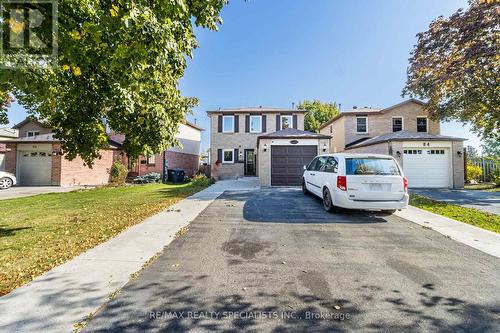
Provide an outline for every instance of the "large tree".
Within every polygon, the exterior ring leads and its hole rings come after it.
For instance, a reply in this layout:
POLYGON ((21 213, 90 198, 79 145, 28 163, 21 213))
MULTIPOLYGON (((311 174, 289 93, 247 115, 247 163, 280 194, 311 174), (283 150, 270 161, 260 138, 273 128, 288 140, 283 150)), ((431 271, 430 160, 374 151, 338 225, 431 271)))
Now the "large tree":
POLYGON ((306 113, 304 121, 304 127, 306 131, 317 132, 319 128, 319 126, 334 117, 339 114, 339 110, 336 103, 332 102, 328 102, 324 103, 318 100, 306 100, 299 103, 298 108, 310 111, 306 113))
MULTIPOLYGON (((155 1, 131 0, 98 1, 92 0, 62 0, 58 6, 58 47, 57 64, 23 64, 28 66, 16 66, 12 69, 0 68, 0 100, 4 106, 10 101, 10 94, 33 115, 49 123, 62 143, 63 150, 71 160, 79 154, 89 166, 99 155, 98 151, 107 145, 104 121, 108 123, 111 129, 125 135, 124 149, 132 156, 157 152, 177 143, 174 137, 179 124, 196 103, 196 99, 182 96, 178 88, 178 81, 184 74, 187 59, 197 46, 194 25, 216 30, 221 22, 219 13, 228 0, 161 0, 155 1)), ((6 109, 0 110, 0 121, 5 122, 6 109)), ((2 62, 12 61, 4 56, 2 62)))
POLYGON ((473 131, 487 138, 500 139, 500 6, 497 0, 472 0, 468 9, 460 9, 448 18, 439 17, 430 24, 428 31, 417 34, 418 40, 411 56, 406 87, 403 91, 403 95, 415 96, 428 101, 427 109, 433 117, 445 120, 454 119, 472 124, 473 131))

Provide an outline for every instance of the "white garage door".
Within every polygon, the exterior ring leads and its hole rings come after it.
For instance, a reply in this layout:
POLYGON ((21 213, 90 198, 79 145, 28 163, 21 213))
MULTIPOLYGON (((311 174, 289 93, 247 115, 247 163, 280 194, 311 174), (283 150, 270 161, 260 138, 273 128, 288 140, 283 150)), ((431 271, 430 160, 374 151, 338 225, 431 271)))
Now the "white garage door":
POLYGON ((0 153, 0 171, 4 171, 5 169, 5 155, 4 153, 0 153))
POLYGON ((50 151, 45 151, 40 150, 36 151, 18 151, 18 158, 19 167, 18 176, 18 180, 20 184, 29 186, 34 185, 51 185, 51 177, 52 159, 50 151))
POLYGON ((451 174, 450 153, 448 148, 420 148, 404 148, 403 163, 403 167, 406 178, 407 177, 410 188, 421 188, 425 187, 434 188, 447 188, 452 187, 451 180, 451 174))

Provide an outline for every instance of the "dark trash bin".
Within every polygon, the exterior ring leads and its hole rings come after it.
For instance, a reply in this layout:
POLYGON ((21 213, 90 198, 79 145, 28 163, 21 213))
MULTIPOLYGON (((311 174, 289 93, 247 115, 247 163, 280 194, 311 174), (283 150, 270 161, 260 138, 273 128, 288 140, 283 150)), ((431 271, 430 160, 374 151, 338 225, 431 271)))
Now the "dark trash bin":
POLYGON ((183 183, 184 181, 185 173, 183 169, 169 169, 168 172, 168 181, 172 182, 173 183, 183 183))

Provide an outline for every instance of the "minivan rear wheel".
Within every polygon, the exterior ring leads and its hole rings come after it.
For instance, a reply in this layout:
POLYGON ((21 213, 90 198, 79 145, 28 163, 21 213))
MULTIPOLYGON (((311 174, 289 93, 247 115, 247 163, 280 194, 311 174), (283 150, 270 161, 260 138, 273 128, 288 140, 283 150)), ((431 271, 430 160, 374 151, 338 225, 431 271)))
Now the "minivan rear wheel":
POLYGON ((332 198, 329 190, 327 189, 329 188, 324 188, 323 193, 323 203, 324 209, 328 212, 332 212, 335 210, 335 206, 333 204, 332 198))
POLYGON ((10 188, 13 184, 13 180, 7 177, 2 177, 4 178, 0 178, 0 189, 6 189, 10 188))

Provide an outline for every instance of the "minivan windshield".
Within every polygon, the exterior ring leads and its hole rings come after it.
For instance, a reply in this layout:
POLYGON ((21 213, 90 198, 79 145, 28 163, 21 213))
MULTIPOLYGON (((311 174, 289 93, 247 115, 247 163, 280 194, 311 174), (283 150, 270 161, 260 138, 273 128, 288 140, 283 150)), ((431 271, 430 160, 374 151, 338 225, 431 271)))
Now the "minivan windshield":
POLYGON ((387 158, 346 158, 346 175, 400 175, 399 169, 396 163, 393 159, 387 158))

